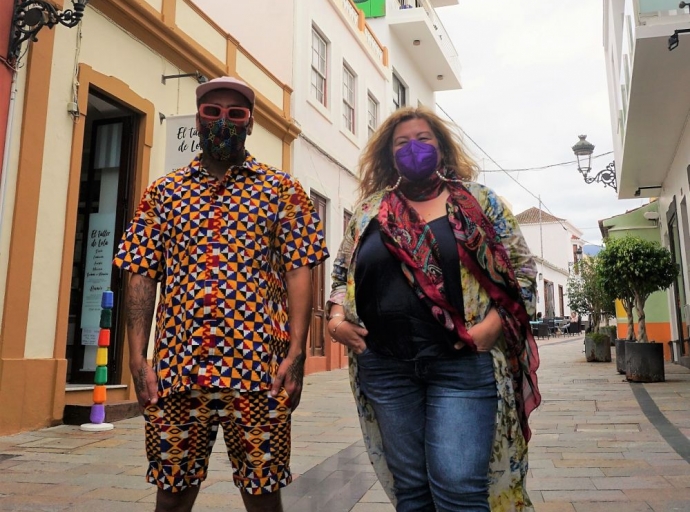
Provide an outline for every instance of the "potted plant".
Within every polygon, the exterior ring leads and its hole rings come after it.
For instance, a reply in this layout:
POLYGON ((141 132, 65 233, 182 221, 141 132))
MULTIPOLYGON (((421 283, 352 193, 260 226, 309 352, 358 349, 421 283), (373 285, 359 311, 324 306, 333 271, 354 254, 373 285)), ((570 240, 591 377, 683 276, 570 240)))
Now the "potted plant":
POLYGON ((634 327, 634 317, 633 312, 635 301, 635 297, 626 280, 619 278, 616 274, 612 274, 612 266, 616 257, 616 251, 620 250, 617 241, 623 239, 608 239, 606 247, 599 253, 600 259, 600 267, 602 284, 609 294, 621 301, 626 312, 627 320, 627 334, 625 338, 616 338, 615 342, 616 362, 616 367, 619 374, 626 374, 625 351, 627 342, 634 342, 636 338, 634 327))
POLYGON ((658 243, 645 240, 636 236, 629 235, 616 239, 607 239, 604 250, 599 253, 601 280, 608 292, 616 296, 623 302, 628 318, 628 341, 625 345, 625 371, 627 380, 639 382, 661 382, 665 380, 663 349, 663 343, 649 342, 646 329, 645 304, 650 295, 655 292, 667 289, 677 277, 678 269, 669 251, 658 243), (635 342, 633 307, 638 317, 638 334, 635 342))
POLYGON ((604 334, 600 332, 600 325, 602 318, 608 318, 612 309, 612 300, 602 286, 598 270, 598 257, 581 259, 575 266, 575 273, 570 276, 567 283, 568 303, 571 310, 582 316, 589 315, 590 320, 588 329, 585 338, 585 354, 588 362, 611 362, 611 348, 609 331, 604 334))

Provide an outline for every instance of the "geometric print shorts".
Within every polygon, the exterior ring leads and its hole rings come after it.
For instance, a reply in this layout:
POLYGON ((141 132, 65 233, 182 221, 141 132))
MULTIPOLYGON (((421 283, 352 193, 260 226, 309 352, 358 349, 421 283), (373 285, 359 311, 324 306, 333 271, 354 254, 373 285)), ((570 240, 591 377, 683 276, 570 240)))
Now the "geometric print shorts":
POLYGON ((147 406, 145 410, 146 451, 149 464, 146 476, 147 481, 166 491, 179 492, 191 486, 199 486, 206 477, 210 457, 219 426, 222 426, 227 453, 233 469, 233 482, 243 491, 254 495, 272 493, 289 484, 292 479, 289 467, 291 448, 290 439, 291 415, 290 400, 284 387, 277 397, 270 396, 269 390, 254 392, 242 392, 232 389, 205 388, 200 390, 195 389, 158 398, 158 404, 147 406))

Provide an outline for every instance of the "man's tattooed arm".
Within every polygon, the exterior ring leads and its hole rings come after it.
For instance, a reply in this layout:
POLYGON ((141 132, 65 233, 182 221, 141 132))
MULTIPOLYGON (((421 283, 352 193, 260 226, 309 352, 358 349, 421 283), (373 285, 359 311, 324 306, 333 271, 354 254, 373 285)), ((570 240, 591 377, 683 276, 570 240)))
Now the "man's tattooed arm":
POLYGON ((140 404, 144 405, 153 398, 153 391, 149 389, 147 376, 152 371, 147 362, 147 351, 155 305, 155 301, 157 282, 152 279, 135 273, 130 279, 128 290, 125 301, 125 305, 127 320, 127 332, 130 355, 129 360, 130 369, 134 382, 135 388, 140 404))

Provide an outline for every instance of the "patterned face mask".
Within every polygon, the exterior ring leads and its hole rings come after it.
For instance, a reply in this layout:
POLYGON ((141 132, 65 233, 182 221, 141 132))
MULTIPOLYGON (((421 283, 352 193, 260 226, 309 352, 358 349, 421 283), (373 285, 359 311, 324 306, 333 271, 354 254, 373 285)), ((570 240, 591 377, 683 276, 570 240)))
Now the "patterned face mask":
POLYGON ((200 146, 204 154, 209 156, 215 160, 223 161, 227 161, 235 159, 240 155, 244 153, 245 142, 247 135, 247 126, 241 126, 225 118, 221 118, 212 121, 201 119, 199 125, 199 130, 200 146))

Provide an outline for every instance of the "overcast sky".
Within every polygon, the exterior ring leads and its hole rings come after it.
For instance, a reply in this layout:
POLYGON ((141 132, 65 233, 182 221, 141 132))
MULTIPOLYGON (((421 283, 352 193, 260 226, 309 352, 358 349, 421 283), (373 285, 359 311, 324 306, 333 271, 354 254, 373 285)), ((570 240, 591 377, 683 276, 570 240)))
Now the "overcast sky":
MULTIPOLYGON (((437 102, 464 131, 504 169, 532 168, 574 160, 571 146, 577 142, 579 134, 587 134, 587 139, 596 146, 594 156, 613 151, 602 33, 602 0, 536 0, 503 2, 480 0, 461 0, 459 5, 436 10, 459 53, 463 90, 437 94, 437 102)), ((509 174, 535 196, 540 196, 545 210, 568 220, 583 232, 583 238, 590 243, 601 243, 598 221, 640 206, 648 200, 618 200, 615 191, 598 183, 586 185, 575 163, 542 171, 527 171, 509 174)), ((479 179, 509 200, 515 214, 538 204, 538 200, 502 172, 483 172, 479 179)), ((470 140, 465 141, 482 169, 497 170, 496 166, 470 140)), ((614 159, 612 153, 592 161, 593 172, 603 169, 614 159)))

